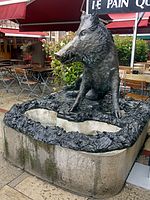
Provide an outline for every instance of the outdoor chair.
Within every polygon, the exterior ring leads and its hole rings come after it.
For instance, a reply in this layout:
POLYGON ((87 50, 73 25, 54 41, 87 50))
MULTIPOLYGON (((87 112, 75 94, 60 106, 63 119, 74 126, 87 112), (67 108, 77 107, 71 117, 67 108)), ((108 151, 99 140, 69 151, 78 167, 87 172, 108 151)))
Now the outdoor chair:
POLYGON ((132 72, 132 68, 128 66, 119 66, 119 74, 122 70, 123 71, 127 74, 130 74, 132 72))
POLYGON ((141 100, 145 101, 149 99, 149 95, 147 95, 147 85, 145 81, 141 81, 135 80, 125 79, 125 78, 121 80, 124 82, 124 86, 126 87, 130 87, 130 91, 125 94, 125 98, 130 98, 136 100, 141 100))
POLYGON ((17 99, 19 99, 20 95, 24 92, 28 92, 28 96, 27 96, 28 98, 32 96, 39 96, 39 91, 41 92, 40 84, 39 81, 33 79, 32 74, 31 76, 30 70, 21 68, 14 68, 14 71, 20 88, 21 89, 19 95, 18 93, 17 99))
POLYGON ((47 94, 50 94, 51 92, 52 77, 51 75, 47 73, 47 77, 43 77, 41 73, 40 82, 40 83, 42 91, 41 97, 42 96, 43 96, 47 94))
POLYGON ((40 67, 36 68, 35 67, 31 69, 32 76, 40 83, 40 87, 42 91, 41 97, 42 96, 46 94, 50 94, 51 92, 51 86, 50 88, 52 81, 52 76, 51 69, 47 68, 38 68, 40 67))
POLYGON ((12 76, 12 72, 11 74, 10 71, 5 68, 0 68, 0 80, 2 88, 7 92, 14 91, 13 87, 12 86, 15 81, 15 79, 13 75, 12 76))
POLYGON ((129 86, 125 86, 124 84, 124 80, 126 76, 127 73, 125 69, 119 69, 119 73, 120 81, 119 91, 121 95, 121 96, 125 96, 123 95, 130 91, 131 88, 129 86))

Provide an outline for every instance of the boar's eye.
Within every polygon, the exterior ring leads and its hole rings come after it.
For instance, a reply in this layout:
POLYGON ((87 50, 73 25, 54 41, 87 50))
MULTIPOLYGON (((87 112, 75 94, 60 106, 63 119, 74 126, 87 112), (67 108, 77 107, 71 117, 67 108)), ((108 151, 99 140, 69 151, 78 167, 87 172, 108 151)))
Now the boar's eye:
POLYGON ((80 32, 80 36, 82 36, 86 35, 87 31, 85 30, 83 30, 80 32))

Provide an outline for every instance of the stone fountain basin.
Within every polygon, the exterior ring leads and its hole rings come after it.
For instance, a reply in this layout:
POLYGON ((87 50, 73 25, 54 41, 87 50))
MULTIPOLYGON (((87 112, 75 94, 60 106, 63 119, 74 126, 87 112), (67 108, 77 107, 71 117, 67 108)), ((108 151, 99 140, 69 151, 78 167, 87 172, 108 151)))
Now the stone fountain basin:
MULTIPOLYGON (((135 143, 130 147, 119 150, 116 150, 103 153, 94 153, 82 151, 78 151, 57 145, 48 144, 34 139, 27 134, 22 134, 14 129, 4 125, 4 150, 5 158, 17 166, 41 178, 57 185, 61 187, 79 194, 96 198, 107 198, 118 193, 122 188, 140 149, 141 149, 146 137, 148 129, 148 124, 146 124, 142 132, 135 143)), ((34 121, 39 122, 44 126, 58 126, 66 130, 66 132, 72 131, 76 131, 91 135, 96 133, 97 130, 102 132, 104 131, 113 133, 119 131, 120 127, 103 122, 93 121, 75 122, 64 119, 58 117, 56 112, 44 109, 32 109, 24 113, 26 116, 34 121)))

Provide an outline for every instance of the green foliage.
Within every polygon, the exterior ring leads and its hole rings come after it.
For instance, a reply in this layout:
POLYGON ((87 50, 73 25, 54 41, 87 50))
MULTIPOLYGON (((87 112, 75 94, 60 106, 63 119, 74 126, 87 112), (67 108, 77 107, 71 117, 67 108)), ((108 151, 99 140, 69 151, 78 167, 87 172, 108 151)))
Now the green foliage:
MULTIPOLYGON (((115 45, 116 45, 118 53, 119 60, 119 64, 122 65, 130 65, 131 54, 132 50, 132 37, 114 36, 115 45)), ((135 62, 143 62, 147 60, 148 54, 148 45, 146 41, 139 39, 137 39, 136 42, 135 60, 135 62)))
POLYGON ((136 62, 140 62, 141 61, 142 62, 147 61, 148 56, 148 52, 149 50, 147 42, 141 39, 139 39, 136 41, 136 45, 135 60, 136 62))
POLYGON ((53 72, 54 78, 55 76, 54 82, 59 84, 60 85, 72 85, 77 79, 81 74, 83 70, 83 66, 82 63, 78 62, 70 63, 72 64, 62 65, 61 62, 56 59, 53 59, 51 64, 52 70, 53 68, 53 72))
MULTIPOLYGON (((47 55, 48 56, 52 58, 51 66, 53 70, 54 81, 56 84, 63 85, 72 85, 81 74, 83 70, 83 64, 79 62, 75 62, 70 64, 64 65, 59 61, 55 58, 54 53, 58 51, 71 40, 73 39, 74 35, 74 33, 70 33, 70 34, 64 37, 58 42, 56 43, 52 42, 48 42, 45 40, 41 41, 43 42, 43 47, 47 55)), ((122 65, 130 65, 131 54, 132 48, 132 37, 128 37, 116 36, 115 35, 114 40, 117 48, 119 60, 119 64, 122 65)), ((147 60, 148 52, 148 45, 146 41, 137 38, 136 42, 135 61, 136 62, 143 62, 147 60)))
POLYGON ((69 63, 71 64, 64 65, 59 61, 55 58, 54 53, 55 53, 61 49, 64 46, 71 40, 73 39, 74 35, 74 33, 70 33, 70 34, 64 37, 58 42, 56 43, 52 42, 48 42, 44 40, 43 41, 43 47, 47 55, 49 55, 51 58, 52 59, 51 66, 53 70, 54 80, 55 83, 61 85, 72 85, 77 79, 81 74, 83 70, 83 64, 79 62, 69 63))

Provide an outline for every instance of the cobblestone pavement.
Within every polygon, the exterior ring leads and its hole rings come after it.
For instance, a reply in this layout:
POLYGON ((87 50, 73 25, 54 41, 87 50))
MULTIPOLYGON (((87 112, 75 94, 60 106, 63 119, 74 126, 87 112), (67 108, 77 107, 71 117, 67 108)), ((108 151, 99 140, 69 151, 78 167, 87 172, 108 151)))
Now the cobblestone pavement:
MULTIPOLYGON (((0 127, 0 200, 93 200, 92 198, 88 198, 79 196, 63 190, 48 183, 37 178, 36 177, 29 174, 20 169, 13 166, 3 158, 2 135, 1 125, 0 127)), ((146 190, 127 183, 121 192, 117 195, 111 198, 107 199, 108 200, 150 200, 150 190, 146 190)), ((19 103, 23 101, 25 97, 22 97, 22 100, 18 101, 17 102, 16 97, 17 96, 12 93, 5 93, 7 94, 3 94, 3 97, 0 102, 0 122, 2 122, 5 110, 7 110, 15 103, 19 103)), ((142 154, 138 157, 137 161, 146 165, 147 165, 148 161, 148 157, 142 154)), ((146 149, 150 148, 150 145, 146 144, 146 149)))

